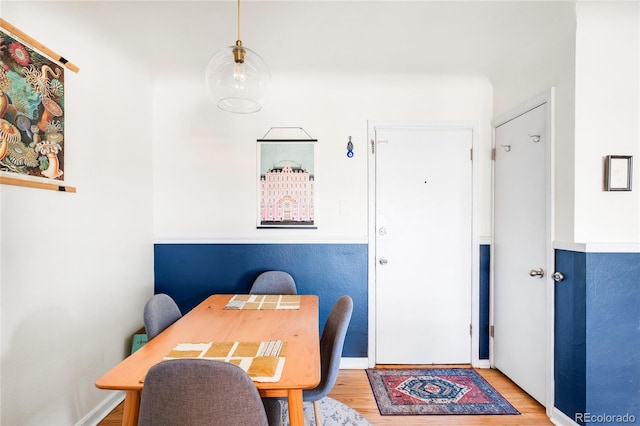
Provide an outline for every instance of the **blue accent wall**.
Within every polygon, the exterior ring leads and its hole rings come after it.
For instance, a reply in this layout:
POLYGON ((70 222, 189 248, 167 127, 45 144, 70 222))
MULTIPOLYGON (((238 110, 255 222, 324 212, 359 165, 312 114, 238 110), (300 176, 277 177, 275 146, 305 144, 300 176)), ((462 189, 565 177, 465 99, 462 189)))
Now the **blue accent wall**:
POLYGON ((554 360, 555 382, 555 406, 561 411, 575 420, 574 413, 586 413, 586 253, 557 250, 555 254, 556 270, 562 272, 565 277, 564 281, 555 284, 555 316, 554 329, 555 339, 554 360))
MULTIPOLYGON (((322 329, 331 308, 337 299, 345 293, 354 299, 354 311, 345 342, 343 357, 367 357, 368 339, 368 246, 364 244, 167 244, 154 245, 155 293, 167 293, 174 299, 184 314, 211 294, 218 293, 226 294, 247 293, 256 277, 262 272, 268 270, 283 270, 289 272, 295 279, 299 294, 318 294, 320 303, 320 325, 322 329)), ((489 279, 490 245, 480 245, 480 302, 479 359, 489 359, 489 279)))
POLYGON ((640 253, 588 253, 587 258, 587 293, 586 302, 587 358, 586 362, 587 410, 592 413, 623 414, 630 413, 636 417, 636 424, 640 424, 640 253))
MULTIPOLYGON (((565 273, 565 281, 556 284, 555 329, 555 365, 556 407, 569 417, 576 420, 576 413, 616 416, 632 415, 636 421, 624 424, 640 424, 640 253, 585 253, 561 250, 556 250, 556 270, 565 273)), ((606 423, 617 424, 624 423, 614 421, 606 423)), ((582 425, 588 422, 578 421, 582 425)))
POLYGON ((354 309, 343 351, 344 357, 367 357, 368 313, 368 295, 367 244, 154 244, 155 293, 166 293, 173 297, 183 313, 187 312, 211 294, 220 293, 226 294, 247 293, 256 277, 265 270, 283 270, 289 272, 295 280, 299 294, 315 294, 319 295, 320 332, 331 308, 340 296, 347 294, 354 300, 354 309))
POLYGON ((480 262, 479 287, 479 359, 484 360, 489 360, 489 325, 490 297, 490 245, 484 244, 480 246, 479 264, 480 262))

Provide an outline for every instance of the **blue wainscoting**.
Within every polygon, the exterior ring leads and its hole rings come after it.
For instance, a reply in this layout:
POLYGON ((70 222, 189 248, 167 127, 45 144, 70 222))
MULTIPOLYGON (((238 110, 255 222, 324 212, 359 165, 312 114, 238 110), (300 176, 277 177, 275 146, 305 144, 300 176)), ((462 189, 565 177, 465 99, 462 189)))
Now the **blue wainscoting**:
MULTIPOLYGON (((343 357, 367 357, 368 331, 368 301, 367 244, 188 244, 158 243, 154 247, 155 292, 168 294, 174 298, 183 313, 187 312, 211 294, 216 293, 247 293, 257 275, 266 270, 285 270, 295 278, 299 294, 318 294, 320 302, 320 324, 322 328, 334 302, 343 294, 348 294, 354 299, 354 312, 346 338, 343 357)), ((479 359, 489 359, 489 266, 490 246, 483 243, 480 247, 480 304, 479 359)))
POLYGON ((586 424, 583 413, 588 413, 592 416, 606 416, 601 423, 620 424, 640 424, 640 253, 587 253, 564 250, 556 250, 556 270, 565 273, 565 280, 555 286, 555 406, 566 415, 580 424, 586 424))
POLYGON ((586 413, 586 257, 585 253, 557 250, 555 261, 556 270, 563 272, 565 280, 555 285, 555 352, 554 356, 555 370, 555 406, 572 419, 576 419, 574 413, 586 413))
POLYGON ((489 337, 490 287, 490 245, 482 244, 480 247, 479 264, 480 268, 479 281, 479 360, 489 360, 489 337))
POLYGON ((211 294, 218 293, 247 293, 257 275, 266 270, 283 270, 289 272, 296 281, 299 294, 315 294, 319 296, 321 330, 332 306, 341 295, 348 294, 354 299, 354 309, 343 352, 343 357, 367 357, 368 307, 367 244, 154 244, 155 293, 167 293, 173 297, 183 313, 187 312, 211 294))

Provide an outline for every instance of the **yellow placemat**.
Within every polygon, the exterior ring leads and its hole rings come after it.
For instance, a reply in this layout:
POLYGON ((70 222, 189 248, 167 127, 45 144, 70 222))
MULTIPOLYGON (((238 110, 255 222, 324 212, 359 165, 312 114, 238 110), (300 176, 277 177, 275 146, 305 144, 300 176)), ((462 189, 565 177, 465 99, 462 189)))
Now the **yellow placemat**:
POLYGON ((287 343, 279 340, 271 340, 260 342, 216 342, 194 343, 181 343, 175 346, 164 359, 191 358, 209 359, 229 362, 239 366, 256 382, 278 382, 281 377, 285 360, 287 343))
POLYGON ((267 310, 294 309, 300 309, 300 295, 248 295, 244 294, 242 295, 234 295, 225 306, 225 309, 267 310))

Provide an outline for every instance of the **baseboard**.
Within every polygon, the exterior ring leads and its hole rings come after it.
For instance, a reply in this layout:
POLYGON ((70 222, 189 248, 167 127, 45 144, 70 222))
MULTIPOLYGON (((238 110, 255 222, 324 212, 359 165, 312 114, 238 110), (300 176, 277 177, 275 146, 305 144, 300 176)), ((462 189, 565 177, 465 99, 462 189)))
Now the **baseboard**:
POLYGON ((96 426, 101 421, 115 408, 125 399, 125 391, 114 391, 82 419, 75 426, 96 426))
POLYGON ((552 415, 550 419, 553 424, 557 426, 580 426, 576 422, 565 414, 555 407, 553 407, 552 411, 552 415))
MULTIPOLYGON (((358 358, 354 357, 342 357, 340 364, 340 369, 365 369, 369 368, 368 361, 369 363, 369 359, 365 357, 358 358)), ((476 368, 485 369, 491 368, 490 361, 482 359, 478 361, 476 368)))
POLYGON ((479 359, 477 363, 477 367, 475 368, 484 369, 491 369, 490 360, 486 359, 479 359))
POLYGON ((368 358, 342 357, 340 364, 340 369, 364 369, 368 368, 368 358))

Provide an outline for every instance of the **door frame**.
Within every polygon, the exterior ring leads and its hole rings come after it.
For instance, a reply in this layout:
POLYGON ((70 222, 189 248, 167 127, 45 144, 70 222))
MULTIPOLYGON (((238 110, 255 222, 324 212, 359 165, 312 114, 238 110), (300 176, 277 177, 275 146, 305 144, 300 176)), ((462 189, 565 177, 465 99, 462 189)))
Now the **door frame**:
POLYGON ((444 129, 461 130, 470 130, 472 135, 471 161, 472 173, 472 196, 471 205, 472 209, 471 226, 471 274, 471 352, 470 357, 472 366, 478 367, 479 361, 479 250, 478 203, 479 172, 477 151, 479 140, 477 123, 465 121, 440 121, 436 122, 428 121, 394 121, 371 120, 367 121, 368 131, 367 143, 368 161, 368 308, 368 365, 371 369, 377 362, 376 349, 376 234, 375 228, 376 214, 376 167, 375 154, 376 128, 383 129, 428 129, 440 130, 444 129))
MULTIPOLYGON (((545 147, 546 177, 545 175, 546 212, 545 247, 546 245, 545 276, 547 315, 546 321, 545 402, 547 415, 551 417, 554 405, 554 282, 551 276, 555 269, 553 241, 555 228, 555 155, 555 87, 552 87, 498 117, 492 121, 492 148, 495 153, 496 145, 496 128, 542 105, 547 103, 546 120, 546 132, 549 142, 545 147)), ((492 193, 491 210, 492 233, 490 251, 490 310, 489 314, 490 326, 494 325, 494 280, 495 218, 495 159, 491 166, 492 193)), ((494 340, 490 335, 490 365, 494 369, 494 340)))

